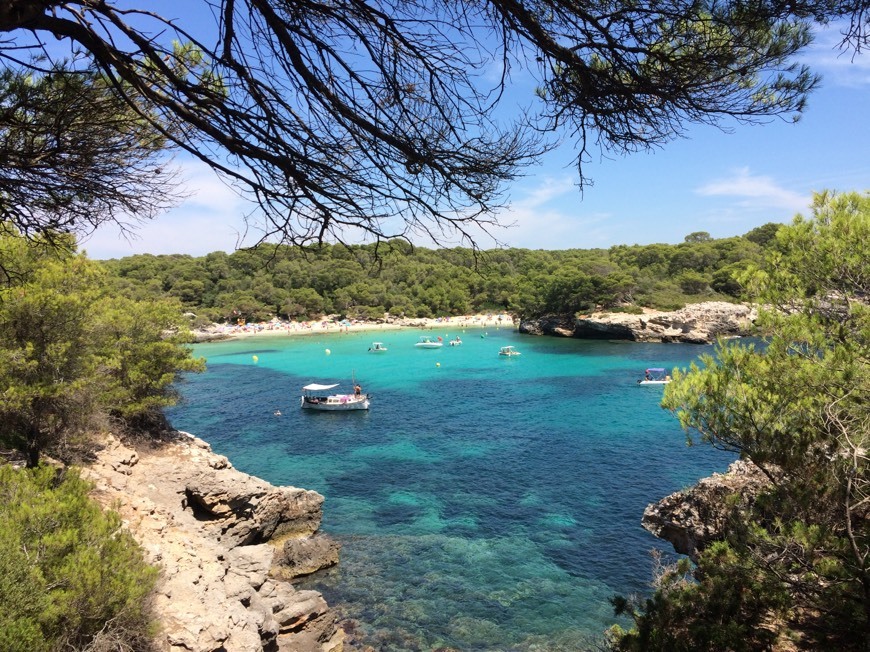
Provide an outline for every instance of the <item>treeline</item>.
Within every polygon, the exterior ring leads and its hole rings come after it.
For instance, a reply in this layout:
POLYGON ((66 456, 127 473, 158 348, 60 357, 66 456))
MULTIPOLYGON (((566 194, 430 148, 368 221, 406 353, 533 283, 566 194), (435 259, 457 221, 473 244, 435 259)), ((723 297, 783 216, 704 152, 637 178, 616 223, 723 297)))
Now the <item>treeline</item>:
POLYGON ((201 321, 262 321, 275 317, 294 320, 314 319, 329 313, 357 319, 380 319, 387 313, 399 317, 437 317, 488 311, 508 311, 524 317, 591 310, 597 307, 626 310, 641 306, 672 310, 700 300, 740 300, 744 292, 737 279, 747 266, 762 259, 765 248, 781 225, 770 223, 737 237, 714 239, 705 232, 692 233, 681 244, 623 245, 602 249, 549 251, 512 249, 478 252, 465 248, 429 250, 398 241, 377 245, 326 245, 304 249, 282 246, 213 253, 198 258, 187 255, 138 255, 104 262, 119 294, 141 301, 169 297, 177 299, 201 321))

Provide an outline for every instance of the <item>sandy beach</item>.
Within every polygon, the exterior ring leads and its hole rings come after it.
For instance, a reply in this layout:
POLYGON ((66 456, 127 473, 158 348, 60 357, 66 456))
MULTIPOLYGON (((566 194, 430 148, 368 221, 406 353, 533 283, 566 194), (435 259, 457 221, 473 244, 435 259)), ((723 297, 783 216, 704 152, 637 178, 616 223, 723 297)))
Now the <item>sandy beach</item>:
POLYGON ((515 325, 514 317, 507 313, 488 313, 451 317, 427 318, 397 318, 386 321, 373 321, 347 320, 339 321, 324 319, 317 321, 290 322, 275 319, 265 322, 242 324, 214 324, 207 328, 195 331, 196 341, 276 336, 349 333, 354 332, 373 332, 406 329, 435 330, 447 328, 503 327, 515 325))

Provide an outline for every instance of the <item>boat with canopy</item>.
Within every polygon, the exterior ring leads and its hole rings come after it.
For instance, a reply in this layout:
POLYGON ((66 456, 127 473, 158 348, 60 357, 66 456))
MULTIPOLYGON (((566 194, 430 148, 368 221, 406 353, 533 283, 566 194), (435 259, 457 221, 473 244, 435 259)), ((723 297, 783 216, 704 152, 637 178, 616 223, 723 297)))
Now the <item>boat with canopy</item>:
POLYGON ((669 383, 671 381, 671 377, 665 368, 647 368, 645 371, 644 378, 637 381, 639 385, 661 385, 669 383))
POLYGON ((313 383, 302 387, 301 408, 325 411, 337 411, 368 410, 370 405, 370 398, 368 394, 363 394, 358 384, 352 393, 340 393, 331 391, 340 385, 336 384, 325 385, 313 383))

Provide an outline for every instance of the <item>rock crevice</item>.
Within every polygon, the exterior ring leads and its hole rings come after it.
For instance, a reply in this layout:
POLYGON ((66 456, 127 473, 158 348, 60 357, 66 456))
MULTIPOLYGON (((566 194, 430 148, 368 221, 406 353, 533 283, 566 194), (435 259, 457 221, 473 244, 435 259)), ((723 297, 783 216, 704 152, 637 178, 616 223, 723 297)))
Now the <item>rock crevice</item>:
POLYGON ((316 492, 292 487, 278 487, 234 469, 225 457, 214 454, 206 442, 181 432, 173 441, 138 452, 111 437, 83 475, 95 483, 94 497, 105 506, 115 509, 146 553, 147 560, 161 569, 154 602, 155 614, 160 624, 156 647, 167 652, 342 652, 344 638, 333 613, 319 592, 296 590, 287 580, 338 563, 338 544, 319 532, 323 497, 316 492))

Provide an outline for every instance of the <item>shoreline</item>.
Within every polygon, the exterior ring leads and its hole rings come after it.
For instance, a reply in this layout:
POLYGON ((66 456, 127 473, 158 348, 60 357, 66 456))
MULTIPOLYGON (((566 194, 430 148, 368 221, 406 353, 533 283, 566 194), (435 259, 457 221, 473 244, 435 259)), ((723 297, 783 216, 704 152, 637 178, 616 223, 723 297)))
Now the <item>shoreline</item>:
POLYGON ((323 652, 340 650, 345 637, 336 614, 319 591, 298 589, 292 579, 339 563, 338 543, 321 530, 324 497, 315 491, 270 482, 235 468, 225 456, 215 453, 208 442, 183 431, 173 430, 171 436, 159 441, 125 442, 110 433, 85 467, 82 475, 94 484, 90 496, 102 506, 114 510, 141 547, 147 562, 161 569, 153 594, 153 610, 159 626, 152 639, 155 649, 194 652, 292 650, 296 652, 323 652))
POLYGON ((488 328, 505 327, 518 328, 518 323, 512 315, 506 313, 498 314, 490 313, 438 318, 410 318, 382 321, 347 320, 339 322, 331 320, 308 321, 302 322, 274 320, 256 323, 235 325, 225 324, 213 324, 210 328, 193 330, 195 342, 218 341, 256 337, 283 336, 302 336, 313 335, 391 331, 413 328, 431 331, 444 327, 453 328, 488 328))

